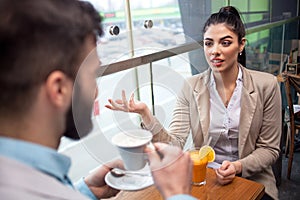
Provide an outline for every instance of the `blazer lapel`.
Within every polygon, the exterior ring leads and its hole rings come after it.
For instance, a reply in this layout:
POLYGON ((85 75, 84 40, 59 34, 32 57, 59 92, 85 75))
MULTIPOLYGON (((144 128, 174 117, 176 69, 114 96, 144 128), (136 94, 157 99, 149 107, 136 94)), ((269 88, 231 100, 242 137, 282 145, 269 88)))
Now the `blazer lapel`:
POLYGON ((257 93, 254 92, 253 84, 251 78, 250 74, 242 67, 243 75, 243 80, 244 82, 242 91, 241 104, 240 124, 239 125, 239 155, 240 159, 242 157, 245 146, 246 141, 249 135, 250 129, 256 107, 257 101, 257 93))
MULTIPOLYGON (((194 90, 194 92, 197 108, 198 113, 200 121, 200 125, 202 133, 204 137, 204 143, 207 141, 208 137, 208 132, 210 120, 210 111, 209 92, 207 86, 209 79, 210 70, 209 69, 207 74, 206 72, 206 75, 201 77, 196 84, 196 86, 194 90)), ((203 144, 198 144, 201 145, 203 144)))

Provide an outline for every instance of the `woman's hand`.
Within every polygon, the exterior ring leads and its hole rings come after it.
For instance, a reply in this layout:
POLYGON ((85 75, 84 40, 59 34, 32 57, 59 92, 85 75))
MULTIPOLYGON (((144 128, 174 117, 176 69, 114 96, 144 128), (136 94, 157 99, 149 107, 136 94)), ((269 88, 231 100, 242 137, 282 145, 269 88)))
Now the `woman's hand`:
POLYGON ((112 110, 128 112, 137 113, 143 116, 147 111, 148 109, 147 105, 145 103, 137 101, 138 102, 135 102, 134 97, 134 93, 131 94, 129 101, 127 101, 125 92, 126 91, 122 90, 122 99, 112 100, 113 99, 108 99, 110 105, 106 105, 104 106, 112 110))
POLYGON ((236 162, 232 162, 224 160, 220 168, 218 169, 216 169, 217 180, 221 185, 225 185, 232 182, 236 175, 237 174, 241 173, 241 163, 237 161, 236 162))
POLYGON ((136 113, 140 114, 143 121, 145 125, 150 124, 153 118, 153 116, 150 110, 145 103, 137 101, 138 102, 135 102, 134 97, 134 93, 131 94, 129 101, 127 101, 125 92, 126 91, 122 90, 122 99, 115 100, 109 99, 108 100, 110 104, 111 105, 105 105, 105 107, 110 109, 112 110, 128 112, 136 113))

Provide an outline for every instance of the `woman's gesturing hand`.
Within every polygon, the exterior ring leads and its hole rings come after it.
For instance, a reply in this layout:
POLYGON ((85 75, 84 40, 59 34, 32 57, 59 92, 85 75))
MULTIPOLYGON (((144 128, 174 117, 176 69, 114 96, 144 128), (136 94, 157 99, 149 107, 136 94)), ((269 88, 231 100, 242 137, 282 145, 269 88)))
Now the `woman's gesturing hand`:
POLYGON ((131 94, 129 101, 127 100, 126 95, 124 90, 122 90, 122 99, 112 100, 113 99, 108 99, 110 105, 105 105, 105 107, 110 109, 112 110, 128 112, 137 113, 143 116, 147 112, 148 108, 146 104, 142 102, 139 101, 135 102, 134 97, 134 93, 131 94))

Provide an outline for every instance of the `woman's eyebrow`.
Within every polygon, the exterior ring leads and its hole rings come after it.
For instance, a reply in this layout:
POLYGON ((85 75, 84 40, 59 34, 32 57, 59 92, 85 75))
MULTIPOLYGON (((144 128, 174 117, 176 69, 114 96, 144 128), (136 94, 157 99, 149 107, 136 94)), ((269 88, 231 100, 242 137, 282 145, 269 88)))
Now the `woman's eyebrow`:
POLYGON ((223 37, 219 40, 229 39, 227 38, 233 39, 233 37, 229 35, 223 37))
MULTIPOLYGON (((228 39, 228 38, 233 39, 233 37, 229 35, 225 36, 219 39, 221 40, 228 39)), ((204 38, 204 40, 214 41, 213 40, 212 38, 204 38)))

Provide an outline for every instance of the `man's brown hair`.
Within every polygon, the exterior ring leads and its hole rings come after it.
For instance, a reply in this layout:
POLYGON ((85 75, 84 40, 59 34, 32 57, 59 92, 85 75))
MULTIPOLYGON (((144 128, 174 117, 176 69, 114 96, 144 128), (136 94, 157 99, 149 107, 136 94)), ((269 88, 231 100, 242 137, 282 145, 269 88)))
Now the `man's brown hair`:
POLYGON ((29 107, 35 96, 34 94, 36 90, 47 78, 50 73, 56 70, 60 70, 70 77, 74 79, 77 71, 82 61, 80 54, 86 37, 92 34, 98 35, 102 35, 101 18, 99 14, 90 3, 74 0, 0 0, 0 114, 17 111, 21 112, 29 107))

